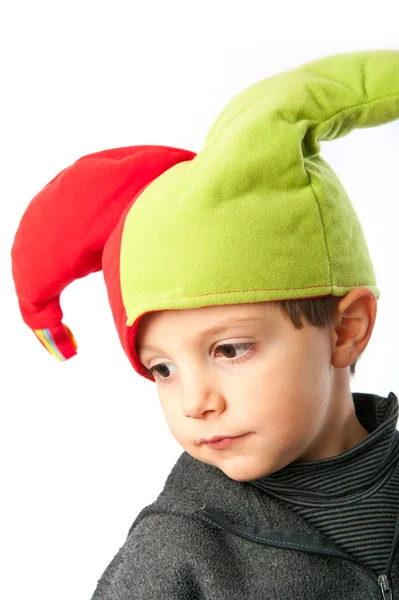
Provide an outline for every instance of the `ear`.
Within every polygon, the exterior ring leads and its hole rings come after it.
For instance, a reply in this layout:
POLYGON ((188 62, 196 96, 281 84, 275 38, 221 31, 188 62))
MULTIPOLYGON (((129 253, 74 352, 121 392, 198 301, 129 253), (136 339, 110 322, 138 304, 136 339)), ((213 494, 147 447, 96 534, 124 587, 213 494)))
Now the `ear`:
POLYGON ((377 297, 373 291, 366 287, 359 287, 352 290, 342 298, 337 307, 339 315, 332 331, 332 351, 331 364, 338 368, 342 368, 350 366, 366 348, 372 333, 376 319, 377 309, 377 297))

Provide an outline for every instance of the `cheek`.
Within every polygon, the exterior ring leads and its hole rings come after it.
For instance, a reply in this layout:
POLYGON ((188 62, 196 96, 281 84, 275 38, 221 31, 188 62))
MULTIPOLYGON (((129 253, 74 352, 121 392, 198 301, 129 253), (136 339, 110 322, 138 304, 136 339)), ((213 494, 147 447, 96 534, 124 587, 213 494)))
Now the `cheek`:
POLYGON ((161 410, 162 409, 165 418, 169 426, 173 425, 173 424, 176 420, 176 411, 173 409, 174 405, 171 401, 162 400, 160 397, 161 410))
POLYGON ((182 412, 181 407, 179 403, 169 398, 168 400, 164 399, 161 403, 162 408, 165 420, 172 434, 179 443, 183 444, 187 435, 186 427, 188 426, 184 424, 185 418, 182 412))
POLYGON ((243 384, 247 389, 247 394, 249 401, 253 399, 255 405, 263 406, 267 411, 270 404, 276 408, 281 402, 294 396, 301 379, 301 365, 298 356, 295 352, 290 352, 289 345, 279 342, 278 344, 274 344, 270 349, 254 366, 249 377, 246 378, 243 384))
POLYGON ((329 393, 329 389, 331 385, 331 351, 324 339, 316 340, 304 350, 299 368, 301 369, 301 376, 298 381, 299 389, 301 396, 307 395, 322 399, 326 397, 329 393))
POLYGON ((318 419, 319 409, 322 405, 319 387, 315 382, 313 374, 308 362, 294 351, 290 352, 287 346, 282 346, 271 354, 268 360, 264 362, 263 368, 257 368, 253 375, 232 392, 236 396, 245 398, 243 405, 243 420, 246 424, 257 423, 265 430, 269 431, 271 438, 289 441, 296 430, 299 436, 305 435, 313 419, 318 419))

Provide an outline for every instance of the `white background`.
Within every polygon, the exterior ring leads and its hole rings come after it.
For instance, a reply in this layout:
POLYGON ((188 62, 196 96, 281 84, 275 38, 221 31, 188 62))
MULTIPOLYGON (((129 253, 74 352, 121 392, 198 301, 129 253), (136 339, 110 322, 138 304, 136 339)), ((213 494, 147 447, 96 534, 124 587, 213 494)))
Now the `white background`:
MULTIPOLYGON (((0 104, 1 144, 1 208, 0 229, 1 307, 0 450, 1 454, 0 535, 0 596, 8 600, 89 600, 102 573, 123 543, 136 514, 158 496, 170 471, 183 450, 170 434, 159 405, 155 385, 133 371, 117 337, 101 271, 74 282, 60 296, 65 321, 78 341, 78 356, 61 364, 46 351, 21 319, 12 279, 10 252, 17 225, 30 200, 60 171, 82 155, 113 147, 146 144, 163 144, 200 151, 207 132, 223 107, 241 90, 259 80, 318 58, 342 52, 375 49, 399 49, 398 8, 397 0, 377 2, 254 2, 121 1, 15 2, 4 3, 0 16, 1 84, 0 104)), ((351 385, 352 391, 375 393, 385 396, 392 390, 399 395, 399 375, 396 340, 399 333, 397 310, 399 295, 398 273, 399 121, 373 128, 356 130, 344 138, 322 143, 321 153, 340 178, 362 222, 381 292, 375 329, 351 385)))

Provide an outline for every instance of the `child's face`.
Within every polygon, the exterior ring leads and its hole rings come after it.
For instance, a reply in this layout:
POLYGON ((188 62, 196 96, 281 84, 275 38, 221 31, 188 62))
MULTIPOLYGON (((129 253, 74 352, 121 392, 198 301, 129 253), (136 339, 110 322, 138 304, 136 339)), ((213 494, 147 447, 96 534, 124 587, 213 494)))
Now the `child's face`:
POLYGON ((218 467, 229 477, 238 481, 252 480, 279 470, 290 463, 316 460, 340 454, 367 435, 355 415, 349 384, 349 368, 335 368, 331 363, 334 342, 333 329, 318 330, 304 322, 304 328, 298 331, 283 314, 279 306, 269 302, 162 311, 147 314, 140 323, 137 338, 138 355, 145 368, 157 367, 154 373, 159 397, 168 425, 177 442, 194 458, 218 467), (208 439, 215 436, 238 436, 248 434, 223 449, 213 449, 206 444, 199 444, 200 437, 208 439), (220 325, 225 319, 250 318, 255 321, 233 325, 227 330, 194 340, 200 333, 220 325), (236 348, 231 345, 240 343, 252 345, 236 348), (139 348, 139 346, 154 346, 156 350, 139 348))

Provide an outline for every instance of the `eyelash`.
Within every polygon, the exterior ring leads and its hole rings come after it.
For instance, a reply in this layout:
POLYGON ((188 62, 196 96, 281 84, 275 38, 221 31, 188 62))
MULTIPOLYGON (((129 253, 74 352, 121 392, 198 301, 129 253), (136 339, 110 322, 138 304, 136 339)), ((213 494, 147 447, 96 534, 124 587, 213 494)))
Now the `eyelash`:
MULTIPOLYGON (((216 352, 219 348, 228 347, 232 347, 236 349, 241 349, 248 350, 248 352, 242 356, 238 357, 239 358, 228 359, 228 363, 238 363, 244 360, 246 360, 249 355, 251 355, 255 348, 255 342, 245 342, 247 343, 226 344, 222 344, 216 347, 215 350, 216 352)), ((158 367, 162 364, 168 364, 166 363, 159 363, 148 369, 146 369, 148 375, 153 377, 156 382, 153 372, 158 367)), ((169 378, 159 379, 158 382, 163 384, 169 383, 171 380, 170 376, 169 378)))

